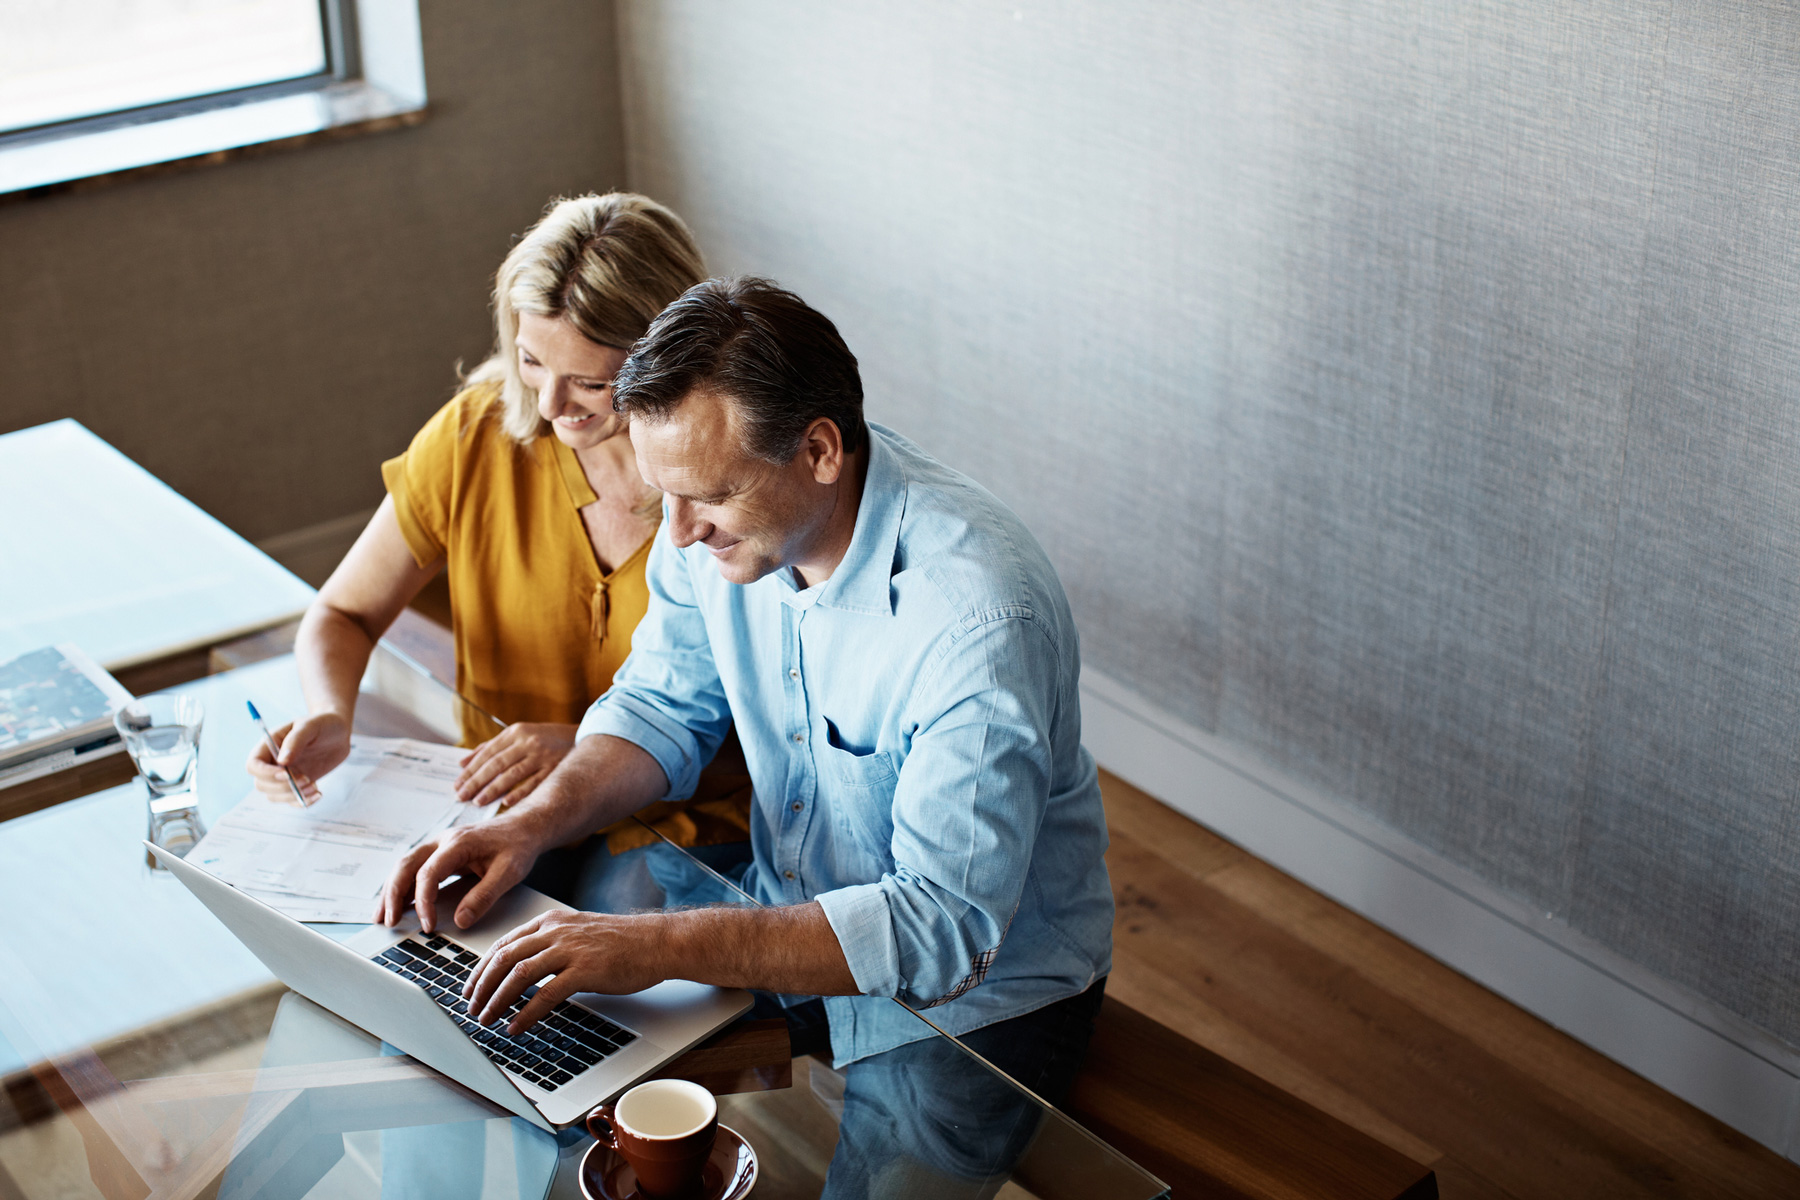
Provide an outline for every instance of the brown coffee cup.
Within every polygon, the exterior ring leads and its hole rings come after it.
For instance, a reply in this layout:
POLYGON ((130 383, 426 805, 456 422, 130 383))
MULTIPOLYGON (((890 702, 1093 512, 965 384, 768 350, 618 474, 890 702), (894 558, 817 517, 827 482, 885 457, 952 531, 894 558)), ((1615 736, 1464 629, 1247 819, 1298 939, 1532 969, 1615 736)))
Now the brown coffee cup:
POLYGON ((647 1197, 669 1200, 696 1194, 716 1139, 718 1124, 716 1100, 705 1088, 685 1080, 667 1079, 647 1081, 628 1090, 614 1103, 596 1107, 587 1117, 587 1129, 597 1140, 619 1153, 636 1173, 639 1191, 647 1197))

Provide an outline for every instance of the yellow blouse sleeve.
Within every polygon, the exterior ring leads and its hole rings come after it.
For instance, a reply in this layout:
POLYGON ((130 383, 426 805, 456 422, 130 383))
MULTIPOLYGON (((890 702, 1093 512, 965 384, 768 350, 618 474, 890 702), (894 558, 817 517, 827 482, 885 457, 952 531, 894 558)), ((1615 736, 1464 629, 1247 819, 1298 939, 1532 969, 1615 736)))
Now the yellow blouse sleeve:
POLYGON ((444 406, 419 430, 404 453, 381 464, 382 476, 388 493, 392 497, 399 526, 417 565, 422 568, 444 557, 450 534, 455 486, 462 474, 455 462, 472 407, 492 402, 491 388, 473 388, 459 394, 444 406))

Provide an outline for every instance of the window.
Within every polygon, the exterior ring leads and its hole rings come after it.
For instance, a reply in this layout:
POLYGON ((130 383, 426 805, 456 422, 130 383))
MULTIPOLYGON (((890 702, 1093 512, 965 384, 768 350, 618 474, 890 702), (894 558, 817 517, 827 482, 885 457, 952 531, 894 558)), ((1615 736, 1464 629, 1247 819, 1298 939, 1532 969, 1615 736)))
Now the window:
POLYGON ((22 191, 346 127, 381 125, 423 114, 425 97, 416 0, 0 0, 0 193, 22 191))
POLYGON ((317 0, 13 0, 5 6, 0 35, 0 133, 326 74, 330 68, 323 12, 317 0))

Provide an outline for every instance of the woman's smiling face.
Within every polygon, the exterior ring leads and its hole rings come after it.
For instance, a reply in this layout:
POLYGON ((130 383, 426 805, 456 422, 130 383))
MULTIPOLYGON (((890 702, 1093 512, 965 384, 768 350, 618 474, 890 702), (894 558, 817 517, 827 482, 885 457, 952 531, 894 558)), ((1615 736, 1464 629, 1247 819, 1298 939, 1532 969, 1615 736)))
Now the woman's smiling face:
POLYGON ((521 312, 516 339, 520 380, 536 391, 540 416, 550 423, 558 439, 576 450, 588 449, 626 430, 627 422, 612 412, 611 381, 627 356, 626 351, 593 343, 565 320, 521 312))

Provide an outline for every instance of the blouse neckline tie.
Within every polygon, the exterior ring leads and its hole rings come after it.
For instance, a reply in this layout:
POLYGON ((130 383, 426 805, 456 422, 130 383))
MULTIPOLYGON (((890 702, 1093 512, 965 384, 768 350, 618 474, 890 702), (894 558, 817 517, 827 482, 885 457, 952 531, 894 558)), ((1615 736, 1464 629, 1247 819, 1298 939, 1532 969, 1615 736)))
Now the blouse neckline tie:
POLYGON ((608 581, 603 577, 596 583, 590 599, 590 617, 591 629, 596 641, 597 646, 603 646, 606 640, 610 609, 610 595, 608 581))

